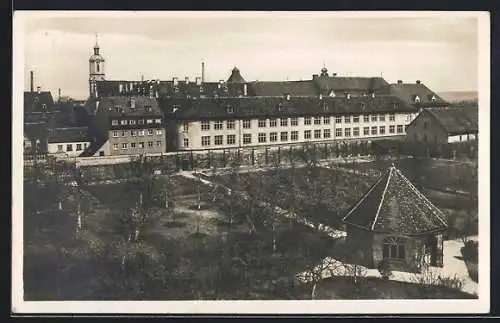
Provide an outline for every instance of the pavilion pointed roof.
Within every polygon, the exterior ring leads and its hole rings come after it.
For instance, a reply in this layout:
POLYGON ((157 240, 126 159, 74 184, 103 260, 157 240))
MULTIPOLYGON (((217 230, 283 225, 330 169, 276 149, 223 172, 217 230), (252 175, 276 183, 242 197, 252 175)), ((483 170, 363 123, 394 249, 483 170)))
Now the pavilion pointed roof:
POLYGON ((445 215, 435 206, 393 165, 392 165, 361 198, 351 209, 343 219, 344 223, 353 225, 374 232, 405 234, 406 235, 418 235, 445 230, 447 226, 445 215))
POLYGON ((227 81, 227 83, 247 83, 241 75, 239 69, 236 67, 234 67, 230 76, 227 81))

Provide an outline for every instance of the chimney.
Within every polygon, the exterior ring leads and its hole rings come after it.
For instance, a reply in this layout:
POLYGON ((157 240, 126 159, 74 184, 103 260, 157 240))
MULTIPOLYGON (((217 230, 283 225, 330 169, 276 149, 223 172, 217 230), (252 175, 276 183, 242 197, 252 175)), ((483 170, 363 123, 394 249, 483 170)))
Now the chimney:
POLYGON ((422 81, 418 80, 417 79, 416 84, 421 84, 421 82, 422 81))
POLYGON ((177 77, 173 77, 173 85, 176 86, 178 85, 178 78, 177 77))
POLYGON ((196 85, 199 85, 197 86, 201 85, 201 78, 200 77, 196 77, 195 79, 196 81, 196 85))
POLYGON ((331 76, 333 77, 337 76, 337 73, 332 73, 331 76))
POLYGON ((39 86, 37 86, 37 93, 40 94, 41 92, 41 87, 39 86))
POLYGON ((218 88, 220 89, 224 82, 224 80, 219 80, 218 88))
POLYGON ((30 71, 30 91, 33 92, 34 92, 34 72, 32 71, 30 71))
POLYGON ((61 88, 59 88, 58 91, 58 99, 60 102, 61 96, 61 88))
POLYGON ((205 81, 205 64, 203 61, 201 64, 202 71, 201 72, 201 82, 204 83, 205 81))
POLYGON ((243 95, 246 96, 247 96, 247 84, 243 84, 243 95))
POLYGON ((187 75, 185 78, 185 83, 188 84, 189 82, 189 78, 187 75))
POLYGON ((397 83, 397 84, 401 84, 404 82, 402 80, 398 80, 397 83))

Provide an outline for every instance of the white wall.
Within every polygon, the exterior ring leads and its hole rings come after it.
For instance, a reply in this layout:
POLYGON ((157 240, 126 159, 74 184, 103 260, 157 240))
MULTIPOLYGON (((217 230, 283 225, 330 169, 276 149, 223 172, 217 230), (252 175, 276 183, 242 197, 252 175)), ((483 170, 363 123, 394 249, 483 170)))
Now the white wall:
POLYGON ((80 142, 75 142, 53 143, 48 143, 48 153, 51 154, 56 154, 67 155, 71 157, 77 156, 81 154, 90 144, 90 142, 88 141, 84 141, 80 142), (79 145, 81 149, 77 150, 78 146, 79 145), (71 150, 67 150, 70 148, 71 146, 71 150))
POLYGON ((462 135, 458 135, 448 136, 448 143, 461 142, 473 140, 477 139, 475 134, 460 134, 462 135))

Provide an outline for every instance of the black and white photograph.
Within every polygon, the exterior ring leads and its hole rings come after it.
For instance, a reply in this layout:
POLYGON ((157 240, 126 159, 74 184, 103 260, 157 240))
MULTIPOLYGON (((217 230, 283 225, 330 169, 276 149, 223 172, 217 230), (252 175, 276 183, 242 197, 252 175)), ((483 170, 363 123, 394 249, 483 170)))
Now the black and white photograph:
POLYGON ((13 17, 13 110, 12 312, 19 313, 244 313, 252 314, 299 313, 480 313, 490 311, 490 208, 489 173, 490 71, 489 14, 481 12, 224 12, 16 11, 13 17))

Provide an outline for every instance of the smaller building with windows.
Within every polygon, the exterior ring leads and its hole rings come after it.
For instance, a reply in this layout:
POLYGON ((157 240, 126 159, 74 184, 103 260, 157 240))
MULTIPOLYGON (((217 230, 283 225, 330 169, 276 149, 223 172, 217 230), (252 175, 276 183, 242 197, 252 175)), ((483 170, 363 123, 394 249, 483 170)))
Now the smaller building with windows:
POLYGON ((130 155, 136 155, 156 153, 161 153, 166 151, 166 143, 165 126, 163 112, 160 110, 156 99, 145 96, 133 96, 131 97, 121 96, 99 98, 90 103, 93 112, 91 126, 94 140, 90 148, 84 155, 89 156, 130 155))
POLYGON ((447 227, 445 215, 435 206, 393 165, 382 175, 378 179, 352 208, 343 219, 347 233, 347 243, 357 252, 359 264, 371 268, 377 268, 384 259, 393 270, 411 272, 419 272, 426 266, 443 267, 443 234, 447 227))
POLYGON ((87 127, 69 127, 65 128, 57 128, 49 130, 48 141, 48 154, 58 155, 64 157, 76 157, 80 155, 90 146, 91 140, 89 137, 87 127))
POLYGON ((406 139, 411 142, 427 143, 442 144, 467 141, 476 140, 478 135, 478 107, 442 107, 440 108, 429 108, 423 109, 416 119, 408 125, 406 139))

